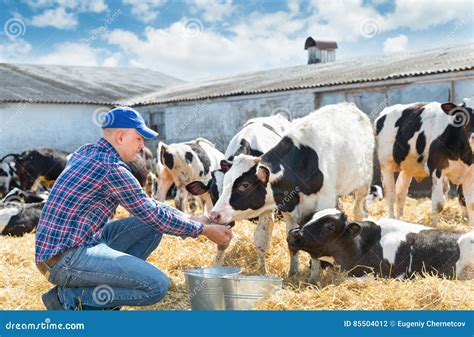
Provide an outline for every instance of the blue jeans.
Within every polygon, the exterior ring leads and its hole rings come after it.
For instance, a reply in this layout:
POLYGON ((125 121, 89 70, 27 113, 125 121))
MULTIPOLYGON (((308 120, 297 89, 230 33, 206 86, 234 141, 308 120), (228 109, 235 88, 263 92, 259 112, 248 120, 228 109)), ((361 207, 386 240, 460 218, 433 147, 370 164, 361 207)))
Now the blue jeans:
POLYGON ((91 247, 83 246, 71 249, 51 268, 49 281, 58 286, 58 292, 59 298, 65 309, 74 309, 79 304, 87 307, 104 308, 122 306, 140 306, 153 304, 158 302, 165 296, 170 284, 168 277, 158 269, 145 261, 148 257, 158 246, 162 238, 162 234, 135 218, 132 217, 108 222, 102 233, 100 243, 91 247))

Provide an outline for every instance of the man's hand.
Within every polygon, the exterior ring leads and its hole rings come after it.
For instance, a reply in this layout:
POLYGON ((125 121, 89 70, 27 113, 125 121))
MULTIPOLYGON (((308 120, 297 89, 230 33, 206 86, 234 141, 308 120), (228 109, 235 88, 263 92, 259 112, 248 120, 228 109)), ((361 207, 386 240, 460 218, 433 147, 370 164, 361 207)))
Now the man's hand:
POLYGON ((204 235, 210 240, 217 244, 226 244, 231 240, 232 236, 232 232, 229 226, 218 225, 214 224, 205 224, 203 230, 202 235, 204 235))

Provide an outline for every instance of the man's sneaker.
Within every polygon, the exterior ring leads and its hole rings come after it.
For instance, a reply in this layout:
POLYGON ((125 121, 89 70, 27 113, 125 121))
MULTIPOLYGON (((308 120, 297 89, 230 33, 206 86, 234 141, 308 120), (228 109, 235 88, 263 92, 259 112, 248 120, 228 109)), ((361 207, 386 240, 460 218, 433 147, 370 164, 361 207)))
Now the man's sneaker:
POLYGON ((47 310, 65 310, 59 299, 58 294, 58 290, 57 285, 50 290, 44 294, 42 296, 42 300, 47 310))

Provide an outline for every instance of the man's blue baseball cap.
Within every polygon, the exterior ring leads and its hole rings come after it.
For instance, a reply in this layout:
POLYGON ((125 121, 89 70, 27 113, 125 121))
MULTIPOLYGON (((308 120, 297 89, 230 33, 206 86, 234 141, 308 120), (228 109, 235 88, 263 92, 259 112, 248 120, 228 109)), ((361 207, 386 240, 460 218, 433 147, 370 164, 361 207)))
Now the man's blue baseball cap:
POLYGON ((157 137, 158 133, 151 129, 147 127, 143 118, 137 111, 129 107, 116 107, 108 112, 102 125, 102 129, 109 128, 133 128, 142 136, 147 139, 151 139, 157 137))

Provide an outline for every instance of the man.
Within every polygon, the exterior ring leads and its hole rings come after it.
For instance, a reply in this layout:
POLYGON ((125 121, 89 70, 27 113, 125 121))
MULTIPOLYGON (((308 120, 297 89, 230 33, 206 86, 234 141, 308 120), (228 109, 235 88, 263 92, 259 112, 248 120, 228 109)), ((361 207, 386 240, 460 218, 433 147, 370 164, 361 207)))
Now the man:
POLYGON ((140 114, 131 108, 119 107, 108 112, 103 127, 103 136, 97 143, 84 145, 75 152, 53 187, 40 217, 36 235, 36 265, 43 275, 56 286, 42 296, 43 302, 48 310, 70 310, 115 308, 123 305, 136 306, 155 304, 163 298, 169 287, 169 281, 166 275, 145 260, 157 247, 164 233, 184 237, 196 237, 203 235, 218 244, 226 244, 232 237, 229 227, 212 224, 208 218, 190 216, 148 197, 123 161, 132 161, 144 146, 144 138, 150 139, 159 135, 146 126, 140 114), (119 204, 128 210, 134 217, 108 222, 119 204))

